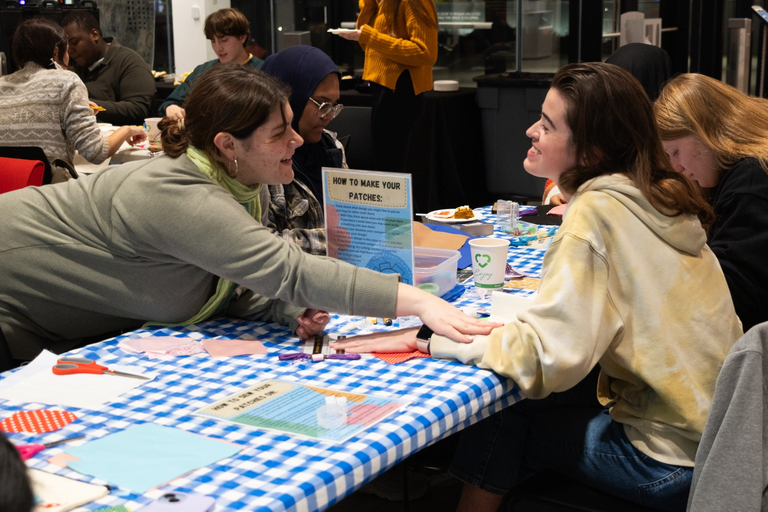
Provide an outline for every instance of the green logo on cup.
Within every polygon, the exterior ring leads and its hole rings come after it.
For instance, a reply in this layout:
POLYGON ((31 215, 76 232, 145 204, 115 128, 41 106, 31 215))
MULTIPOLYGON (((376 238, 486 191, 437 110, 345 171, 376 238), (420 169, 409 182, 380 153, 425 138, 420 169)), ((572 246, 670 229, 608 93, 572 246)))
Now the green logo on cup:
POLYGON ((484 268, 490 263, 491 259, 490 255, 484 254, 477 254, 476 253, 475 258, 476 263, 481 267, 479 268, 484 268), (485 263, 481 262, 481 258, 485 260, 485 263))

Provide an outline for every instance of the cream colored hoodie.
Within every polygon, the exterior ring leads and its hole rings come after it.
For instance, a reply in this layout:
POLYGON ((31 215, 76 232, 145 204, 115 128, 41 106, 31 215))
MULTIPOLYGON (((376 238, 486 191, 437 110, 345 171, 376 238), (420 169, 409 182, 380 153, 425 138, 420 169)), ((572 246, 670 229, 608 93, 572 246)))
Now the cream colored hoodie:
POLYGON ((741 324, 735 313, 729 291, 717 260, 705 242, 707 237, 698 220, 690 216, 667 217, 655 209, 629 179, 621 175, 600 176, 582 185, 572 198, 562 225, 544 258, 541 287, 532 307, 518 315, 519 319, 469 344, 461 344, 433 335, 431 349, 434 357, 455 359, 495 371, 516 381, 527 398, 539 398, 569 389, 581 381, 598 362, 601 368, 597 394, 602 404, 611 404, 611 418, 624 424, 626 434, 635 447, 658 461, 692 467, 711 402, 718 372, 731 346, 742 334, 741 324))

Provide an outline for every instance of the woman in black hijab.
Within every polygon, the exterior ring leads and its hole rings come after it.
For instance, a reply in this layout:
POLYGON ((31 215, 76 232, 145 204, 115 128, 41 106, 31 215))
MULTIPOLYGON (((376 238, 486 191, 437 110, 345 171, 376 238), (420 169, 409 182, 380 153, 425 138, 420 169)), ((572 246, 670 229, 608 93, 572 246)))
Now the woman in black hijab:
POLYGON ((294 114, 292 125, 294 129, 304 140, 304 144, 296 149, 293 160, 294 181, 287 185, 273 185, 269 186, 270 202, 268 226, 285 239, 299 244, 306 253, 326 255, 326 244, 322 206, 322 167, 347 168, 342 147, 333 133, 324 129, 341 111, 344 106, 337 103, 340 96, 340 72, 331 59, 322 51, 311 46, 297 45, 288 48, 267 58, 261 70, 265 71, 291 87, 290 105, 294 114))

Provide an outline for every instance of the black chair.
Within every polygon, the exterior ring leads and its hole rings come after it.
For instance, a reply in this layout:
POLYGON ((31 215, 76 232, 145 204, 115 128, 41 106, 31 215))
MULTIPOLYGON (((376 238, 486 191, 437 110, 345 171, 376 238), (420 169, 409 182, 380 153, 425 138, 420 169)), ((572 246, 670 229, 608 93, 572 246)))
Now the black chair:
POLYGON ((505 496, 500 511, 507 512, 645 512, 651 512, 655 510, 618 498, 588 486, 550 470, 544 470, 523 482, 505 496))
POLYGON ((342 141, 346 138, 345 151, 348 167, 352 169, 365 170, 376 170, 371 131, 371 107, 348 106, 338 116, 328 124, 327 129, 337 133, 337 138, 342 141))
POLYGON ((39 147, 0 146, 0 157, 12 158, 28 160, 40 160, 44 165, 43 184, 50 184, 52 179, 52 174, 51 165, 43 150, 39 147))

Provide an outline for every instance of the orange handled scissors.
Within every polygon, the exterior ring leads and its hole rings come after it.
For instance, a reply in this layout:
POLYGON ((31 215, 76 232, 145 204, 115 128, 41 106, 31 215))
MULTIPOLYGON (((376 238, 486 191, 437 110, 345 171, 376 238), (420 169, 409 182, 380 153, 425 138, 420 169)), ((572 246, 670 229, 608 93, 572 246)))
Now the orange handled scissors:
POLYGON ((103 374, 121 376, 136 378, 143 380, 151 380, 149 377, 128 373, 108 369, 107 367, 98 364, 93 360, 88 358, 74 357, 63 357, 58 360, 56 365, 52 367, 53 373, 57 375, 65 375, 85 373, 92 374, 103 374))

